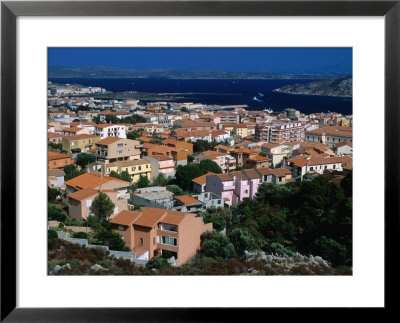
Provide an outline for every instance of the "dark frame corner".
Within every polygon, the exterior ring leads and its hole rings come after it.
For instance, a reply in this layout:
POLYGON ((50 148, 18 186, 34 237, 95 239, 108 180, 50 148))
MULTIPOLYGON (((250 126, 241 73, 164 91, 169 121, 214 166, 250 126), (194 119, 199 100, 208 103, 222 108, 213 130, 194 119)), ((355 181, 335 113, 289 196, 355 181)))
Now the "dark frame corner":
POLYGON ((16 137, 9 134, 15 134, 16 124, 16 20, 18 16, 385 16, 385 256, 385 308, 390 309, 396 305, 389 298, 389 288, 399 282, 398 275, 391 275, 390 285, 388 279, 391 258, 398 254, 397 241, 389 245, 389 237, 398 236, 399 230, 399 181, 399 161, 400 81, 400 0, 357 0, 341 1, 331 0, 303 1, 299 0, 225 1, 194 1, 103 1, 99 2, 79 1, 75 2, 63 1, 2 1, 1 6, 1 321, 12 322, 80 322, 89 321, 108 322, 149 321, 154 322, 165 321, 235 321, 237 309, 216 309, 212 310, 186 309, 54 309, 36 309, 16 308, 16 246, 10 243, 16 237, 16 169, 5 165, 16 165, 16 137))

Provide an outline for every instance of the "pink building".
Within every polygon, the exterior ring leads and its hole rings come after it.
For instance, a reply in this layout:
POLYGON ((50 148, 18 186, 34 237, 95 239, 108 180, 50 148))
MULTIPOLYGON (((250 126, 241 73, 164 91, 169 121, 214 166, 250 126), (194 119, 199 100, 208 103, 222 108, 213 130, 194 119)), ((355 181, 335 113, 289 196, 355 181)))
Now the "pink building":
POLYGON ((222 170, 223 173, 233 172, 236 168, 236 163, 237 165, 236 159, 229 154, 222 153, 214 151, 208 150, 199 155, 195 157, 194 164, 198 164, 202 161, 200 160, 208 159, 212 160, 218 164, 222 170))
POLYGON ((147 160, 150 162, 152 171, 151 177, 153 178, 159 175, 159 174, 163 174, 166 177, 174 176, 175 174, 175 163, 172 157, 165 156, 159 155, 154 155, 150 156, 146 156, 143 158, 147 160))
POLYGON ((292 180, 292 174, 290 170, 285 168, 277 169, 272 169, 263 168, 259 169, 246 169, 225 174, 209 175, 206 178, 206 185, 205 192, 211 192, 225 199, 225 203, 232 206, 235 206, 242 202, 244 198, 254 198, 257 192, 259 185, 265 182, 279 184, 284 184, 292 180))

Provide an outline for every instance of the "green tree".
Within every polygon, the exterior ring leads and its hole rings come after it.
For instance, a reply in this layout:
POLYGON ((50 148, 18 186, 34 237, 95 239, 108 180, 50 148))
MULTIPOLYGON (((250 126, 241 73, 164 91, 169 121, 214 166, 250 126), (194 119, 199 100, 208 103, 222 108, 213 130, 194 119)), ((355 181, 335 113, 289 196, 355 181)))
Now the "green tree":
POLYGON ((96 156, 90 153, 85 153, 85 152, 77 155, 77 159, 76 159, 75 163, 83 168, 87 169, 86 168, 87 165, 95 162, 96 160, 96 156))
POLYGON ((204 223, 213 223, 213 228, 217 231, 222 231, 225 227, 228 233, 232 229, 239 224, 240 220, 240 216, 233 212, 227 208, 212 206, 205 211, 201 213, 204 223))
POLYGON ((256 200, 262 203, 268 203, 271 205, 283 205, 286 200, 290 199, 291 191, 286 185, 281 185, 272 183, 268 183, 264 182, 258 188, 256 195, 256 200))
POLYGON ((49 203, 48 208, 48 218, 49 220, 53 220, 61 222, 64 222, 66 219, 67 218, 67 214, 58 207, 54 205, 50 205, 49 203))
POLYGON ((196 165, 184 165, 186 166, 179 165, 177 168, 174 181, 173 180, 173 184, 175 184, 182 188, 185 191, 190 191, 192 186, 192 179, 193 179, 202 175, 205 173, 201 168, 196 165))
POLYGON ((153 259, 148 261, 145 266, 146 266, 147 269, 155 269, 170 268, 171 266, 167 259, 160 257, 153 259))
POLYGON ((215 162, 209 159, 205 159, 200 161, 199 166, 200 168, 204 173, 211 172, 218 174, 222 174, 222 170, 219 165, 215 162))
POLYGON ((115 205, 108 196, 108 195, 102 192, 99 192, 99 193, 95 198, 92 203, 91 210, 99 220, 99 221, 103 221, 107 220, 112 213, 113 213, 115 205))
POLYGON ((200 238, 201 238, 200 249, 200 253, 207 257, 215 258, 219 257, 225 259, 229 258, 235 255, 235 250, 232 244, 226 236, 216 231, 207 231, 202 234, 200 238))
POLYGON ((113 231, 109 222, 105 221, 104 221, 100 227, 97 230, 94 237, 96 239, 96 243, 100 245, 104 245, 108 246, 111 250, 124 251, 129 251, 129 247, 126 247, 125 242, 121 235, 117 232, 113 231))
POLYGON ((244 256, 244 252, 245 250, 250 251, 258 250, 259 246, 255 238, 248 232, 247 231, 236 228, 228 236, 230 241, 234 247, 235 251, 238 256, 242 257, 244 256))
POLYGON ((175 195, 181 195, 183 194, 183 190, 178 186, 173 184, 172 185, 168 185, 167 184, 166 189, 171 192, 175 195))
POLYGON ((346 257, 347 251, 346 247, 342 245, 334 240, 326 237, 327 236, 322 236, 314 240, 313 249, 312 251, 317 255, 330 262, 332 266, 336 267, 340 265, 345 265, 346 261, 346 257))
POLYGON ((127 139, 136 140, 138 140, 142 135, 143 129, 139 128, 141 129, 135 130, 134 130, 130 132, 127 133, 127 139))
POLYGON ((48 187, 48 202, 55 202, 57 197, 58 196, 62 194, 58 189, 54 188, 52 188, 48 187))
POLYGON ((352 171, 350 171, 341 181, 340 185, 344 191, 345 196, 348 197, 352 197, 352 171))
POLYGON ((140 176, 136 184, 137 188, 144 188, 149 186, 150 184, 150 182, 147 176, 140 175, 140 176))
POLYGON ((124 180, 128 182, 130 182, 132 181, 132 177, 130 175, 127 170, 120 172, 122 173, 115 172, 117 171, 112 170, 108 176, 118 178, 124 180))
POLYGON ((151 186, 167 186, 170 180, 164 175, 161 173, 153 179, 152 182, 151 186))
POLYGON ((79 171, 74 165, 68 165, 63 168, 65 175, 64 179, 67 181, 71 179, 81 175, 85 173, 85 170, 83 170, 79 171))
POLYGON ((194 156, 190 154, 188 154, 187 157, 187 161, 190 165, 194 160, 194 156))

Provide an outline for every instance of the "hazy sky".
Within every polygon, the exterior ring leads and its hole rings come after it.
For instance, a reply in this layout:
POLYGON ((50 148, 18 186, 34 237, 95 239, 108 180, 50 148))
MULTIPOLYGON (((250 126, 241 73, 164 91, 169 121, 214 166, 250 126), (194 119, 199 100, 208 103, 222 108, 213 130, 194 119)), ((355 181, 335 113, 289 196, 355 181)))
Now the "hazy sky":
POLYGON ((352 73, 352 48, 48 48, 48 65, 75 66, 102 66, 143 70, 152 69, 173 69, 195 71, 205 70, 218 71, 250 72, 293 73, 352 73))

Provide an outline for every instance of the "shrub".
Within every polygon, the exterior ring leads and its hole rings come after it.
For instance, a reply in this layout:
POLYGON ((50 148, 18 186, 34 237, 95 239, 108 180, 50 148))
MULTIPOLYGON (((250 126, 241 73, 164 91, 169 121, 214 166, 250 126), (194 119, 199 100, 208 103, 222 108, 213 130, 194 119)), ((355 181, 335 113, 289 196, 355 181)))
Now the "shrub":
POLYGON ((88 233, 84 232, 75 232, 73 233, 72 234, 72 238, 88 239, 89 237, 88 233))
POLYGON ((61 222, 64 222, 67 217, 67 215, 57 206, 48 204, 48 218, 49 220, 53 220, 61 222))
POLYGON ((235 251, 234 247, 227 237, 220 233, 216 231, 209 231, 202 234, 201 237, 200 252, 205 256, 215 258, 219 257, 225 259, 230 257, 234 255, 235 251))
POLYGON ((63 223, 59 223, 58 227, 61 229, 64 228, 64 224, 63 223))
POLYGON ((56 231, 54 230, 48 230, 48 239, 53 239, 58 238, 58 235, 56 231))
POLYGON ((153 259, 151 260, 146 263, 146 268, 149 269, 156 269, 167 268, 171 267, 171 266, 166 259, 159 257, 155 259, 153 259))

